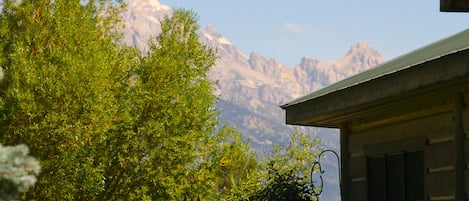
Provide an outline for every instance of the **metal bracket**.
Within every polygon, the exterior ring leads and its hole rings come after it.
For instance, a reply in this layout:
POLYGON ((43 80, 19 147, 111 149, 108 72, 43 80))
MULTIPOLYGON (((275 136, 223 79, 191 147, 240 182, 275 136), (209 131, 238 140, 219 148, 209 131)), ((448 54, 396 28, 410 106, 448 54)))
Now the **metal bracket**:
POLYGON ((317 200, 319 201, 319 195, 322 193, 323 189, 323 179, 322 174, 326 173, 325 172, 322 168, 321 163, 321 157, 324 153, 329 152, 333 153, 336 157, 337 159, 338 169, 338 173, 339 177, 340 187, 342 186, 341 183, 342 182, 341 175, 340 158, 338 154, 333 150, 328 150, 330 149, 321 151, 319 155, 318 156, 318 160, 314 162, 313 163, 311 170, 311 181, 313 189, 312 190, 315 197, 317 197, 317 200), (319 176, 321 183, 321 184, 318 191, 316 191, 313 180, 313 175, 316 168, 320 169, 319 170, 319 176))

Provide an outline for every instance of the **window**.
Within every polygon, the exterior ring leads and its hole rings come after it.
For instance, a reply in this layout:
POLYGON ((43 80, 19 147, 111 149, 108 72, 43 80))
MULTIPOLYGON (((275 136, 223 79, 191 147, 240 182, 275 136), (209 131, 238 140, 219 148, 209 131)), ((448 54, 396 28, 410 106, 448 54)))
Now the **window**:
POLYGON ((368 200, 373 201, 417 201, 424 200, 424 168, 423 151, 416 151, 414 152, 404 152, 384 155, 368 158, 368 200))

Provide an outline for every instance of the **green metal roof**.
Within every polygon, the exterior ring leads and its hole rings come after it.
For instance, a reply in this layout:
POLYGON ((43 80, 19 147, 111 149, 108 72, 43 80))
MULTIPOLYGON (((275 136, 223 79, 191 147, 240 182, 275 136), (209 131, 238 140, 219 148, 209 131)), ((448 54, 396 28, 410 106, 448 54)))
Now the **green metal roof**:
POLYGON ((438 58, 464 50, 469 49, 469 29, 466 30, 449 37, 436 42, 406 54, 384 63, 376 67, 353 76, 321 89, 310 94, 299 98, 281 106, 284 109, 290 106, 295 105, 320 97, 363 83, 400 71, 407 69, 412 67, 438 58))

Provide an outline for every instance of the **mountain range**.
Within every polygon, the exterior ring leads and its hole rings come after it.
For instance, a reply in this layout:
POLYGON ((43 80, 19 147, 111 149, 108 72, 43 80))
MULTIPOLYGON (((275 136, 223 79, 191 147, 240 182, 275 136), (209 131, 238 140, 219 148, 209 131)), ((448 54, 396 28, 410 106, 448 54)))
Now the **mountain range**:
MULTIPOLYGON (((248 56, 213 27, 213 26, 209 25, 200 30, 200 41, 217 50, 219 58, 209 74, 210 79, 219 81, 214 90, 219 98, 217 108, 220 113, 222 121, 229 125, 235 126, 245 139, 249 139, 252 148, 261 152, 271 150, 272 144, 288 145, 289 135, 296 129, 301 132, 307 133, 320 138, 322 147, 328 149, 339 150, 339 138, 338 131, 333 129, 313 128, 289 126, 285 124, 285 116, 284 111, 280 109, 280 105, 360 72, 371 68, 383 62, 383 57, 366 42, 360 41, 353 45, 341 59, 326 62, 310 57, 302 57, 296 66, 286 66, 271 58, 265 58, 261 53, 251 52, 248 56)), ((143 53, 148 49, 147 42, 151 36, 157 36, 160 31, 160 21, 164 16, 172 13, 171 8, 160 3, 156 0, 128 0, 127 10, 121 15, 125 25, 124 38, 125 43, 137 46, 143 53)), ((331 186, 329 192, 324 192, 329 200, 338 200, 338 190, 337 173, 325 177, 333 177, 324 185, 331 186)), ((330 162, 325 169, 336 169, 337 164, 330 162)))
MULTIPOLYGON (((269 150, 272 143, 283 144, 288 143, 289 136, 295 128, 302 132, 310 133, 320 137, 323 145, 330 148, 338 148, 338 136, 334 130, 288 126, 284 123, 284 112, 278 106, 282 104, 304 95, 362 71, 366 70, 383 62, 383 57, 367 43, 363 41, 359 41, 350 48, 343 58, 333 61, 323 62, 311 57, 303 57, 296 66, 292 67, 284 65, 271 58, 266 58, 259 53, 253 51, 248 55, 244 54, 237 46, 224 37, 213 26, 209 25, 200 30, 200 41, 216 49, 219 58, 208 76, 213 80, 217 80, 216 92, 219 98, 217 105, 222 121, 230 125, 236 126, 245 139, 249 139, 253 148, 259 150, 269 150)), ((150 37, 158 35, 160 31, 160 21, 164 16, 172 13, 171 8, 160 3, 156 0, 128 0, 127 11, 122 14, 125 26, 124 35, 124 40, 127 44, 134 45, 143 51, 148 48, 146 44, 150 37)))

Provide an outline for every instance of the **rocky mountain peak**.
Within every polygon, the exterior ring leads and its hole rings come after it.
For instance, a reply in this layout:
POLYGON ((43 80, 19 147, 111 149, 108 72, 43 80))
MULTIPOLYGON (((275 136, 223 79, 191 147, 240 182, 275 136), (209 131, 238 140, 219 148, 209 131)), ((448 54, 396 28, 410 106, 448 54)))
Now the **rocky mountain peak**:
POLYGON ((248 57, 240 50, 227 39, 223 37, 221 33, 216 30, 212 25, 208 25, 199 31, 200 41, 205 44, 215 49, 216 49, 217 53, 219 57, 217 61, 217 65, 213 68, 212 72, 212 76, 220 77, 220 74, 226 74, 222 71, 226 71, 229 69, 234 68, 238 69, 247 68, 246 64, 248 59, 248 57))
POLYGON ((200 33, 202 41, 214 47, 223 46, 234 46, 229 40, 225 38, 211 25, 208 25, 200 31, 200 33))
POLYGON ((205 36, 209 36, 211 38, 215 38, 217 39, 222 37, 221 33, 220 33, 210 24, 208 24, 208 25, 204 27, 201 31, 201 34, 205 36))
POLYGON ((322 62, 316 59, 308 57, 303 57, 301 60, 299 65, 295 68, 298 79, 307 80, 310 84, 312 90, 317 89, 328 85, 373 67, 383 62, 383 57, 367 43, 363 41, 359 41, 349 49, 346 55, 341 59, 334 61, 326 62, 322 62), (305 78, 301 78, 300 74, 305 74, 305 78))
POLYGON ((345 63, 349 63, 350 65, 348 66, 353 66, 357 68, 363 69, 367 69, 383 62, 384 60, 382 56, 379 52, 374 49, 367 43, 363 41, 359 41, 359 42, 352 46, 347 53, 343 59, 345 63))
POLYGON ((361 40, 359 41, 349 49, 349 53, 352 53, 358 51, 366 51, 373 50, 373 49, 370 44, 364 41, 361 40))
POLYGON ((172 9, 168 6, 164 5, 160 3, 156 0, 127 0, 127 9, 121 14, 122 18, 122 22, 124 23, 125 27, 123 31, 124 35, 124 41, 126 44, 133 45, 137 46, 140 50, 145 51, 148 49, 147 43, 150 37, 154 37, 161 32, 160 21, 167 15, 171 15, 172 9))
POLYGON ((364 41, 359 41, 349 49, 345 57, 358 55, 362 56, 375 57, 381 57, 380 53, 379 53, 374 49, 371 46, 371 45, 364 41))

